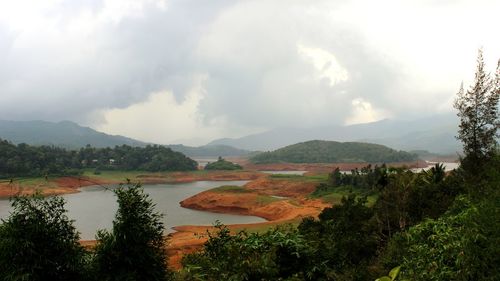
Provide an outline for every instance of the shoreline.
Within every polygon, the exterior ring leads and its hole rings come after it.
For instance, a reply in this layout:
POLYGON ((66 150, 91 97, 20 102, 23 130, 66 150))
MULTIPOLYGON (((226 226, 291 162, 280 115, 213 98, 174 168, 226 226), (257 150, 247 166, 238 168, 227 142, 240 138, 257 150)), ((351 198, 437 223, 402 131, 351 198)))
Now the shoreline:
MULTIPOLYGON (((217 192, 213 190, 204 191, 179 202, 182 207, 204 211, 231 214, 259 216, 269 221, 257 223, 226 225, 233 233, 244 229, 251 231, 263 231, 273 226, 289 223, 299 223, 302 218, 310 216, 317 217, 323 209, 332 205, 319 200, 306 197, 315 189, 317 182, 306 182, 283 179, 273 179, 272 175, 261 172, 259 170, 278 171, 287 171, 307 170, 306 175, 314 175, 328 173, 337 167, 343 170, 365 167, 369 163, 296 164, 290 163, 245 166, 245 170, 233 171, 217 171, 171 172, 167 173, 129 172, 116 173, 115 178, 102 176, 63 177, 47 181, 45 186, 34 185, 27 187, 0 184, 0 198, 4 198, 18 194, 32 194, 37 188, 41 188, 46 196, 78 193, 80 188, 95 185, 118 184, 124 180, 118 180, 117 176, 124 176, 134 182, 139 182, 143 184, 184 183, 207 180, 220 182, 236 180, 246 180, 251 181, 243 186, 245 192, 217 192)), ((200 249, 207 240, 207 231, 214 231, 216 227, 208 225, 180 225, 172 228, 175 232, 164 235, 168 241, 167 252, 169 259, 169 266, 175 269, 180 269, 182 256, 200 249)), ((411 163, 392 163, 387 166, 428 167, 427 162, 419 161, 411 163)), ((80 244, 91 249, 95 244, 96 240, 81 240, 80 244)))

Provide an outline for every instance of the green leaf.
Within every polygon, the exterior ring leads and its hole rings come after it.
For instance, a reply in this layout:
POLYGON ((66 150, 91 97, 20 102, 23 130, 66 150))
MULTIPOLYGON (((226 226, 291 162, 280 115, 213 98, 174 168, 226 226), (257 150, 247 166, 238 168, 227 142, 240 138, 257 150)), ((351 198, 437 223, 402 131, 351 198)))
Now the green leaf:
POLYGON ((394 268, 389 272, 389 276, 391 279, 391 281, 395 280, 398 275, 400 271, 401 266, 399 266, 394 268))

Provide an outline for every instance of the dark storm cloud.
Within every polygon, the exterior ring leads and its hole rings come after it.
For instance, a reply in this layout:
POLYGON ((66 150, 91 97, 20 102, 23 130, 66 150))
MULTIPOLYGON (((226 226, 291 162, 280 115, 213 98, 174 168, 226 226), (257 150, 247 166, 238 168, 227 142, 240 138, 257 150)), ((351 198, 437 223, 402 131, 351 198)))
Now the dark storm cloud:
MULTIPOLYGON (((198 105, 189 107, 197 110, 186 115, 210 125, 216 120, 226 120, 218 125, 257 128, 268 128, 278 126, 301 126, 343 123, 354 114, 366 114, 369 119, 433 112, 440 108, 449 108, 450 86, 441 86, 455 83, 462 65, 447 65, 466 49, 472 57, 478 38, 460 45, 452 44, 463 37, 449 28, 460 22, 463 13, 473 12, 471 1, 463 1, 468 6, 436 5, 436 9, 442 9, 433 16, 434 4, 411 1, 407 3, 358 1, 216 1, 211 2, 174 0, 158 4, 156 0, 109 0, 75 1, 53 0, 54 5, 41 12, 43 20, 26 28, 13 25, 0 17, 0 119, 41 119, 56 120, 67 119, 98 125, 105 122, 101 115, 109 109, 123 108, 146 101, 153 92, 171 91, 180 107, 193 88, 197 88, 202 76, 198 105), (453 21, 442 21, 441 14, 453 16, 453 21)), ((474 32, 474 36, 489 38, 487 30, 474 32)), ((484 1, 484 7, 494 6, 492 2, 484 1)))
MULTIPOLYGON (((88 36, 80 36, 76 34, 64 34, 60 37, 51 38, 50 35, 30 41, 23 32, 7 33, 7 28, 0 25, 0 58, 6 58, 0 66, 1 79, 1 119, 48 119, 52 120, 69 119, 85 119, 88 113, 100 108, 124 107, 143 100, 149 96, 152 91, 170 89, 181 99, 186 89, 191 85, 193 66, 190 55, 204 26, 228 1, 221 1, 217 4, 198 7, 198 1, 169 1, 167 9, 163 10, 153 5, 145 5, 142 17, 129 17, 125 16, 116 23, 108 22, 97 24, 88 36), (19 47, 18 41, 33 45, 19 47), (69 40, 69 42, 48 42, 54 40, 69 40)), ((53 17, 58 18, 58 31, 64 33, 71 22, 69 18, 88 8, 96 15, 104 8, 100 0, 74 6, 73 1, 66 1, 49 12, 53 17)))

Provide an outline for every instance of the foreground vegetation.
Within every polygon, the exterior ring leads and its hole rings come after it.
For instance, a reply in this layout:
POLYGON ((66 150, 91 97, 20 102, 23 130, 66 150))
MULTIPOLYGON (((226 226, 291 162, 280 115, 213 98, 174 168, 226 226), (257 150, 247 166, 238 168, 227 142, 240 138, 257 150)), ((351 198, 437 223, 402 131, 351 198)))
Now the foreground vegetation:
POLYGON ((63 199, 59 197, 43 197, 39 194, 15 197, 12 202, 13 211, 8 219, 0 224, 0 280, 110 280, 168 280, 169 272, 166 267, 165 241, 163 237, 163 224, 161 220, 162 215, 155 212, 153 203, 138 185, 121 186, 114 190, 119 205, 111 232, 99 231, 96 236, 97 245, 91 253, 79 245, 79 235, 76 231, 72 221, 68 219, 63 199))
POLYGON ((258 164, 273 163, 322 163, 361 162, 378 163, 387 162, 405 162, 414 161, 418 159, 416 155, 401 151, 394 150, 382 145, 356 142, 347 142, 323 141, 315 140, 292 145, 270 152, 266 152, 255 155, 250 160, 254 163, 258 164))

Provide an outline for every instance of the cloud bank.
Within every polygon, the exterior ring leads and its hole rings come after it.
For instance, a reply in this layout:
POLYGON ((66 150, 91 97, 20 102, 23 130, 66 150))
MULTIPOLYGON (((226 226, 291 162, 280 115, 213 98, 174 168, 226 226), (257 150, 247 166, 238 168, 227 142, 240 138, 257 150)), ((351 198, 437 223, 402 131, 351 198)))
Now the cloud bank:
POLYGON ((500 9, 498 1, 370 1, 283 1, 212 1, 208 3, 192 0, 96 0, 90 1, 46 0, 0 1, 0 119, 21 120, 73 120, 113 134, 121 134, 156 143, 186 142, 192 144, 200 144, 219 137, 233 137, 281 126, 318 126, 367 122, 385 118, 411 118, 451 111, 453 98, 461 81, 467 82, 473 79, 476 49, 484 45, 487 63, 492 71, 500 54, 500 38, 495 35, 500 22, 495 12, 500 9))

